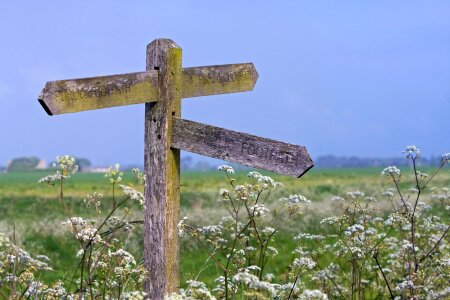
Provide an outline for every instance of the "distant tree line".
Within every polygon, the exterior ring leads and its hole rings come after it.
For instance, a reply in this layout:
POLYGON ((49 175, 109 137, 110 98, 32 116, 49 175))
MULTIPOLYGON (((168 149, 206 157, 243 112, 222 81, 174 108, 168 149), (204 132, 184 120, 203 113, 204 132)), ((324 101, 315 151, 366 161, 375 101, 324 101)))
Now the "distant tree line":
MULTIPOLYGON (((39 169, 51 168, 53 163, 53 162, 47 165, 44 161, 37 157, 33 156, 31 157, 24 157, 16 158, 10 161, 6 167, 4 167, 2 171, 11 172, 18 172, 31 171, 39 169)), ((91 167, 91 160, 84 158, 76 158, 76 163, 78 166, 80 171, 84 171, 91 167)), ((0 169, 1 171, 1 166, 0 169)))
MULTIPOLYGON (((408 161, 402 157, 386 158, 365 158, 354 156, 345 156, 325 155, 317 157, 314 161, 316 168, 353 168, 376 167, 382 167, 394 165, 399 167, 408 166, 408 161)), ((184 171, 207 171, 216 169, 218 165, 225 163, 232 166, 237 170, 248 170, 249 168, 244 166, 227 162, 201 160, 195 159, 191 156, 184 156, 181 160, 181 169, 184 171)), ((17 172, 30 171, 43 168, 43 163, 41 159, 34 157, 22 157, 13 159, 4 167, 0 166, 0 172, 17 172)), ((421 158, 418 162, 421 166, 439 166, 441 158, 436 156, 421 158)), ((86 158, 76 158, 76 163, 79 167, 79 171, 89 171, 92 167, 92 162, 86 158)), ((143 169, 141 165, 132 165, 121 168, 124 170, 130 170, 136 167, 143 169)), ((49 168, 53 167, 51 161, 48 165, 44 165, 49 168)))
MULTIPOLYGON (((315 159, 315 163, 316 167, 321 168, 351 168, 374 167, 379 167, 392 166, 394 165, 400 167, 409 165, 409 161, 404 159, 404 157, 384 158, 363 158, 355 156, 349 156, 351 157, 344 156, 327 155, 323 156, 320 156, 315 159)), ((431 156, 433 157, 424 157, 417 161, 422 166, 438 166, 441 161, 441 157, 431 156)))

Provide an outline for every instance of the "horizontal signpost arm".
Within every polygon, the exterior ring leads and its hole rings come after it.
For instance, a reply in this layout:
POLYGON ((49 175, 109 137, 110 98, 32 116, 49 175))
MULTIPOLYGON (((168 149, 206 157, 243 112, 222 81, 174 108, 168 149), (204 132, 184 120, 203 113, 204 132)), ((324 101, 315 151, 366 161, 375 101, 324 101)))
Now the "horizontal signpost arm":
POLYGON ((105 108, 126 105, 158 101, 158 71, 148 71, 135 73, 79 79, 65 80, 47 82, 39 97, 39 101, 45 110, 49 115, 53 115, 105 108))
POLYGON ((183 150, 253 167, 275 172, 286 175, 297 177, 301 176, 314 166, 314 164, 309 155, 305 147, 277 141, 252 135, 203 124, 174 117, 172 125, 172 147, 183 150))
MULTIPOLYGON (((40 103, 49 115, 53 115, 120 106, 158 101, 158 71, 152 70, 150 71, 88 78, 53 81, 47 82, 38 99, 40 103)), ((218 94, 222 94, 251 91, 257 81, 258 75, 252 63, 234 64, 186 68, 182 69, 181 97, 186 98, 218 94)))
POLYGON ((234 64, 196 67, 184 68, 182 72, 182 98, 186 98, 219 94, 224 94, 249 91, 253 90, 255 84, 258 78, 258 74, 253 64, 251 63, 246 63, 242 64, 234 64))

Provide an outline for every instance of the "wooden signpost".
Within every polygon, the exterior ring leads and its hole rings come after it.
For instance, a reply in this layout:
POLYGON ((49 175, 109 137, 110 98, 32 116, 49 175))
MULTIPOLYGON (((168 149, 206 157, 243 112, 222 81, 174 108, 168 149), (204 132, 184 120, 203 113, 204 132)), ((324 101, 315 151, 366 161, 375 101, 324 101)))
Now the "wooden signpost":
POLYGON ((170 39, 158 39, 147 45, 147 63, 145 72, 89 78, 47 82, 38 99, 46 112, 50 115, 70 113, 131 104, 145 103, 145 129, 144 172, 147 179, 144 190, 146 205, 144 219, 144 263, 149 275, 144 286, 148 299, 156 300, 163 299, 165 295, 179 291, 179 248, 177 226, 179 220, 180 190, 180 149, 279 173, 292 176, 299 177, 313 167, 313 163, 305 147, 290 144, 181 119, 181 98, 251 91, 256 83, 258 75, 252 63, 182 68, 182 49, 170 39))

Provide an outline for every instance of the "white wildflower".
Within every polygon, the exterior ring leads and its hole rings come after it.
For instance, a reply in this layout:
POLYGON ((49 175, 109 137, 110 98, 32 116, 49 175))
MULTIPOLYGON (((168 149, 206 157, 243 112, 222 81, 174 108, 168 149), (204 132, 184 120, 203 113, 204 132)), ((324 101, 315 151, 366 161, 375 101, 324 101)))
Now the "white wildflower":
POLYGON ((265 227, 262 231, 263 234, 267 236, 269 236, 275 233, 276 230, 274 228, 270 227, 265 227))
POLYGON ((340 217, 332 216, 334 217, 329 217, 325 218, 320 221, 320 224, 325 224, 332 225, 338 223, 340 223, 346 220, 346 217, 344 216, 338 216, 340 217))
POLYGON ((390 177, 396 178, 400 177, 401 173, 400 169, 399 169, 395 166, 388 166, 390 167, 386 167, 381 173, 383 175, 390 177))
POLYGON ((113 185, 122 181, 123 172, 120 172, 120 165, 116 163, 114 166, 115 167, 109 167, 107 173, 105 173, 104 177, 109 180, 113 185))
POLYGON ((407 289, 414 289, 414 282, 410 280, 406 280, 398 284, 395 288, 396 291, 402 292, 406 290, 407 289))
POLYGON ((404 149, 403 154, 406 154, 406 157, 409 158, 413 159, 420 158, 421 152, 419 148, 418 148, 414 145, 409 145, 411 146, 407 146, 405 150, 404 149))
POLYGON ((344 232, 345 235, 347 236, 351 236, 359 233, 364 232, 364 227, 362 225, 358 224, 354 224, 354 225, 348 227, 344 232))
POLYGON ((444 153, 441 158, 441 164, 445 164, 450 162, 450 153, 444 153))
POLYGON ((331 199, 331 201, 338 202, 342 202, 346 200, 342 197, 338 196, 333 196, 331 199))
POLYGON ((187 217, 183 217, 179 222, 177 226, 178 230, 178 233, 179 237, 184 237, 186 233, 186 229, 187 227, 186 220, 189 218, 187 217))
POLYGON ((42 178, 37 182, 41 183, 46 183, 52 185, 53 185, 58 181, 61 179, 61 175, 58 170, 58 172, 57 173, 53 175, 49 175, 42 178))
POLYGON ((199 229, 199 231, 205 235, 221 235, 221 230, 220 226, 214 225, 207 225, 209 226, 205 226, 199 229))
POLYGON ((129 199, 137 201, 142 207, 143 207, 145 203, 145 199, 143 194, 140 192, 128 186, 124 185, 119 185, 122 189, 123 192, 129 199))
POLYGON ((101 238, 96 229, 92 227, 88 227, 81 230, 77 233, 75 234, 75 238, 81 241, 86 242, 90 242, 93 244, 95 244, 101 241, 101 238))
POLYGON ((305 233, 301 233, 294 237, 294 240, 322 240, 326 238, 322 235, 318 235, 305 233))
POLYGON ((87 194, 85 199, 83 199, 84 203, 85 203, 86 207, 95 207, 95 208, 97 211, 101 204, 100 199, 103 198, 103 194, 95 192, 91 195, 89 194, 87 194))
POLYGON ((305 289, 307 290, 304 290, 298 299, 301 300, 328 300, 328 296, 320 291, 321 290, 311 290, 305 289))
POLYGON ((358 198, 359 197, 363 197, 366 195, 362 192, 360 191, 354 191, 352 192, 347 192, 346 195, 351 198, 354 199, 358 198))
POLYGON ((258 217, 264 217, 266 213, 270 212, 268 211, 270 210, 263 205, 261 204, 257 204, 253 206, 249 210, 253 212, 253 216, 258 217))
POLYGON ((384 193, 383 191, 382 195, 387 197, 390 198, 394 196, 394 190, 391 188, 387 189, 384 193))
POLYGON ((311 259, 310 258, 306 258, 302 257, 303 258, 296 258, 293 263, 292 263, 294 267, 298 267, 301 268, 305 267, 308 269, 312 269, 316 266, 316 262, 315 262, 311 259))
POLYGON ((274 256, 278 255, 278 251, 275 247, 269 246, 268 246, 266 251, 266 255, 273 257, 276 257, 274 256))
POLYGON ((233 174, 235 173, 234 169, 230 166, 226 165, 220 165, 218 168, 218 170, 220 170, 224 171, 229 174, 233 174))
POLYGON ((132 265, 132 266, 136 265, 136 262, 133 256, 128 252, 122 249, 118 249, 117 251, 109 253, 108 256, 111 257, 118 258, 120 259, 122 264, 128 266, 132 265))

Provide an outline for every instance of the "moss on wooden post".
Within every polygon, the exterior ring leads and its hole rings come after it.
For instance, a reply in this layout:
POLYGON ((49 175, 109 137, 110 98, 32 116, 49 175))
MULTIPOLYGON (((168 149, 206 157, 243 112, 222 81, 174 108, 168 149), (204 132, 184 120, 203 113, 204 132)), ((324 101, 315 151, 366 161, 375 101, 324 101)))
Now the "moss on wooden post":
POLYGON ((145 174, 147 178, 145 189, 146 206, 144 220, 144 263, 149 275, 144 287, 148 299, 156 300, 163 299, 165 295, 179 291, 179 244, 177 230, 177 226, 179 218, 179 207, 180 195, 179 191, 180 169, 180 149, 171 149, 171 138, 172 116, 181 116, 182 49, 172 41, 167 39, 158 39, 149 44, 147 48, 147 71, 158 70, 159 74, 159 101, 154 103, 147 103, 145 109, 145 174))

